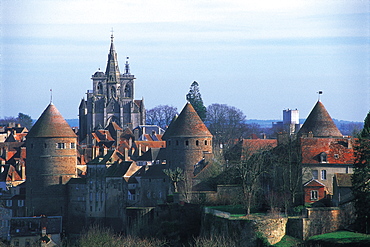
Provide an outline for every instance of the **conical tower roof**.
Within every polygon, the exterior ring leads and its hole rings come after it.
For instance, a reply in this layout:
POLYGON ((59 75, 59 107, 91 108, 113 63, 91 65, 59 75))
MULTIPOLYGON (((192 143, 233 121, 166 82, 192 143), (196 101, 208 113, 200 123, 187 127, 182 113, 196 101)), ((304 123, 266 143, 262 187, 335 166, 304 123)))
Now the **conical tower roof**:
POLYGON ((171 137, 193 137, 197 136, 201 137, 205 137, 209 136, 212 137, 212 135, 208 129, 200 118, 195 110, 192 105, 188 102, 183 109, 177 118, 174 118, 170 125, 161 139, 165 139, 171 137))
POLYGON ((342 137, 342 134, 336 126, 331 117, 325 108, 321 101, 318 101, 314 107, 301 128, 298 133, 299 136, 312 132, 314 137, 342 137))
POLYGON ((28 133, 27 138, 33 138, 46 137, 50 138, 57 137, 77 137, 76 135, 55 106, 51 103, 44 111, 28 133))

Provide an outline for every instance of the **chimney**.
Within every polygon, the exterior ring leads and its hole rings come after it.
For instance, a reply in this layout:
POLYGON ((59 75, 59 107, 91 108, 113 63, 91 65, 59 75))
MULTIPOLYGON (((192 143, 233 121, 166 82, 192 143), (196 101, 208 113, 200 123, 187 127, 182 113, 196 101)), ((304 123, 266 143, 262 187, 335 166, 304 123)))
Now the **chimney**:
POLYGON ((128 156, 129 156, 128 152, 128 148, 124 148, 124 153, 125 161, 128 161, 128 156))
POLYGON ((350 138, 348 138, 348 149, 352 149, 353 148, 352 143, 352 139, 350 138))

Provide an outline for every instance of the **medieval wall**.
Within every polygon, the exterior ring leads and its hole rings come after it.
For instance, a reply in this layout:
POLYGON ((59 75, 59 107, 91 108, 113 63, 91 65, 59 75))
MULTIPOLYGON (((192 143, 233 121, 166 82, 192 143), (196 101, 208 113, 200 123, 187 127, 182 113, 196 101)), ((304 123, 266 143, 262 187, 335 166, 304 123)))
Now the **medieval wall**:
POLYGON ((289 218, 287 225, 286 234, 300 239, 305 240, 312 236, 317 235, 333 232, 342 229, 348 229, 353 222, 354 218, 353 207, 349 204, 341 208, 335 207, 307 208, 307 217, 301 217, 289 218))
POLYGON ((205 237, 214 236, 219 236, 230 237, 238 241, 240 246, 257 246, 258 242, 261 241, 261 238, 265 238, 270 244, 274 244, 280 241, 285 234, 287 218, 276 218, 267 216, 263 217, 238 218, 232 219, 228 213, 215 210, 210 210, 207 208, 202 219, 201 235, 205 237))

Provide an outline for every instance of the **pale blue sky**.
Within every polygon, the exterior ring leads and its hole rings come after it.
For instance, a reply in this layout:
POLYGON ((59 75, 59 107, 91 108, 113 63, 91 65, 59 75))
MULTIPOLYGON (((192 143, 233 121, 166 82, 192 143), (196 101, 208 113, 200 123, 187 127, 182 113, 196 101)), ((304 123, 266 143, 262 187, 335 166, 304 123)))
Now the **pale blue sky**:
POLYGON ((79 102, 88 89, 92 89, 91 75, 99 68, 105 70, 110 41, 110 30, 114 28, 114 40, 121 71, 123 71, 126 56, 130 56, 131 72, 136 76, 135 99, 144 98, 147 109, 162 104, 174 105, 181 110, 185 103, 185 96, 194 80, 199 82, 204 104, 221 103, 240 108, 249 119, 281 119, 283 109, 298 108, 301 118, 306 118, 317 100, 317 91, 323 90, 322 101, 333 118, 344 120, 363 121, 370 108, 370 2, 366 0, 305 1, 289 0, 276 1, 184 0, 133 1, 103 0, 4 0, 0 2, 1 14, 1 69, 0 116, 16 116, 20 111, 37 119, 50 101, 49 88, 53 88, 53 102, 65 118, 77 118, 79 102))

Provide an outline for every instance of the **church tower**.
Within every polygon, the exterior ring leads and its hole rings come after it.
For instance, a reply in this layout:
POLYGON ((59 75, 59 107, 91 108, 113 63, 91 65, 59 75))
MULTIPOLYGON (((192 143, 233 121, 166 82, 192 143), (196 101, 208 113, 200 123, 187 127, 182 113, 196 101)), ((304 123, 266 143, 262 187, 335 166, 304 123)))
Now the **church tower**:
POLYGON ((43 215, 57 216, 61 215, 65 215, 67 208, 67 202, 66 183, 72 178, 77 177, 77 152, 76 148, 77 142, 77 137, 71 128, 54 105, 51 103, 44 111, 27 135, 26 146, 27 157, 26 164, 26 204, 28 216, 43 215))
POLYGON ((145 109, 143 100, 134 100, 134 81, 136 78, 130 72, 128 57, 125 66, 124 73, 120 73, 117 56, 113 40, 115 39, 111 34, 111 41, 105 73, 99 70, 92 75, 93 89, 87 91, 87 100, 82 99, 79 109, 79 119, 80 123, 79 140, 87 144, 91 144, 91 133, 98 129, 104 129, 112 122, 114 122, 124 129, 127 128, 133 129, 139 125, 145 125, 145 109))

